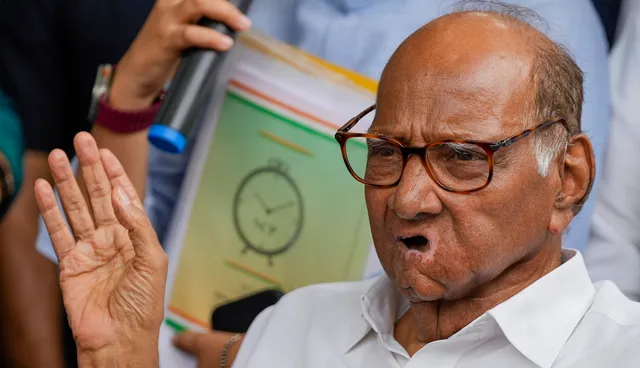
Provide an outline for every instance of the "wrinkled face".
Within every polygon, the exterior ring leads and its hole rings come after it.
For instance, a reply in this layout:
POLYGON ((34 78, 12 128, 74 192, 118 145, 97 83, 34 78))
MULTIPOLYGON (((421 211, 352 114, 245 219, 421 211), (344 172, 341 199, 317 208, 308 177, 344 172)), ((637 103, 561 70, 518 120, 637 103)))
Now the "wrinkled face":
MULTIPOLYGON (((440 188, 428 175, 422 157, 410 156, 398 187, 383 189, 369 187, 365 189, 371 228, 377 253, 386 272, 406 297, 415 302, 458 298, 472 294, 477 287, 493 279, 510 266, 536 253, 548 235, 548 227, 557 191, 548 178, 539 176, 532 148, 532 139, 528 137, 496 152, 493 179, 487 188, 471 194, 450 193, 440 188)), ((445 35, 425 47, 402 47, 389 63, 380 83, 377 109, 371 131, 395 138, 410 146, 422 146, 430 142, 451 138, 494 142, 520 133, 526 124, 533 93, 530 77, 530 58, 510 50, 510 46, 518 50, 517 41, 496 39, 465 48, 445 35)), ((551 170, 559 170, 556 163, 551 170)))

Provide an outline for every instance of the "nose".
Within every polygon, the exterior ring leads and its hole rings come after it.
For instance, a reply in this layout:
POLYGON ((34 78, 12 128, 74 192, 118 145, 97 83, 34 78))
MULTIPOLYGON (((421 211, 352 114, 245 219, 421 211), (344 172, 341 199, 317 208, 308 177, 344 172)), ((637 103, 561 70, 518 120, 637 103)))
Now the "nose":
POLYGON ((443 205, 437 194, 438 185, 431 178, 428 174, 424 160, 417 156, 410 156, 408 160, 401 178, 400 182, 395 189, 394 193, 390 196, 388 206, 402 219, 413 221, 417 221, 425 219, 441 212, 443 205))

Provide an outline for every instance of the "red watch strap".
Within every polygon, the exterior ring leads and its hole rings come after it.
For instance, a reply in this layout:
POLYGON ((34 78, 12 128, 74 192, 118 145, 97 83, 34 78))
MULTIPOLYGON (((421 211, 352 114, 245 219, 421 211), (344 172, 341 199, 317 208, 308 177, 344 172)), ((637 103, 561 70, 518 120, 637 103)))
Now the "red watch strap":
POLYGON ((131 111, 124 111, 118 110, 110 106, 104 94, 100 99, 95 123, 108 129, 118 133, 131 133, 143 130, 151 126, 161 106, 162 99, 158 98, 151 106, 143 110, 131 111))

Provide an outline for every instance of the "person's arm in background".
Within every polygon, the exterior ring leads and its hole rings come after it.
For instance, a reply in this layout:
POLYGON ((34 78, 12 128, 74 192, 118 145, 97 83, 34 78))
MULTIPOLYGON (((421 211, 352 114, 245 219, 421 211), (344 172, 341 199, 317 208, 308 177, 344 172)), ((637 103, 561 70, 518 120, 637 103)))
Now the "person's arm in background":
MULTIPOLYGON (((90 133, 94 136, 99 147, 111 150, 121 163, 130 177, 130 179, 140 196, 144 198, 147 175, 147 159, 149 150, 149 146, 147 142, 148 128, 137 132, 124 134, 115 132, 98 124, 94 124, 90 133)), ((81 180, 79 181, 84 191, 84 186, 81 180)))
MULTIPOLYGON (((549 23, 551 38, 566 46, 584 73, 584 101, 582 113, 582 129, 588 135, 592 142, 596 159, 596 179, 590 196, 579 215, 572 222, 568 231, 563 240, 563 247, 584 251, 588 241, 595 203, 598 197, 605 160, 605 156, 609 137, 609 129, 610 111, 608 65, 608 48, 604 31, 599 18, 590 0, 567 0, 565 1, 541 2, 542 5, 532 7, 549 23)), ((523 1, 525 6, 532 1, 523 1)))
POLYGON ((602 188, 596 206, 591 237, 584 258, 593 281, 612 280, 631 299, 640 300, 640 167, 638 160, 640 156, 640 44, 640 3, 628 2, 629 8, 625 9, 626 20, 623 24, 610 58, 612 107, 611 136, 605 169, 603 175, 602 188))
POLYGON ((66 147, 70 146, 57 140, 66 130, 61 99, 66 93, 64 80, 61 70, 61 59, 56 21, 56 13, 61 1, 0 1, 0 86, 12 99, 23 126, 25 144, 23 185, 0 225, 0 338, 6 361, 0 362, 2 366, 61 368, 64 364, 61 334, 62 307, 55 266, 38 253, 35 246, 38 228, 39 211, 34 197, 33 186, 36 178, 41 177, 52 180, 47 164, 47 152, 55 146, 66 147))
POLYGON ((0 133, 0 167, 2 176, 0 179, 0 222, 3 218, 20 188, 22 180, 22 156, 24 152, 22 126, 19 118, 10 99, 0 89, 0 133))
MULTIPOLYGON (((193 45, 226 51, 231 45, 223 36, 212 30, 190 24, 206 13, 210 19, 224 22, 238 29, 246 29, 250 24, 235 7, 226 1, 214 0, 207 2, 199 2, 188 0, 181 0, 173 4, 174 10, 159 2, 154 7, 138 35, 124 56, 118 63, 113 79, 108 97, 109 105, 117 110, 134 111, 148 108, 159 95, 177 67, 182 50, 193 45), (167 40, 167 30, 171 25, 188 28, 188 30, 176 36, 174 40, 167 40)), ((148 172, 147 167, 149 148, 147 137, 148 129, 132 134, 118 134, 104 127, 97 120, 92 132, 99 146, 103 148, 109 148, 122 162, 123 166, 138 190, 143 195, 148 172)), ((162 240, 163 231, 166 227, 168 215, 158 216, 151 210, 150 217, 162 240), (161 217, 160 223, 155 220, 161 217)), ((173 160, 185 157, 166 157, 173 160)))

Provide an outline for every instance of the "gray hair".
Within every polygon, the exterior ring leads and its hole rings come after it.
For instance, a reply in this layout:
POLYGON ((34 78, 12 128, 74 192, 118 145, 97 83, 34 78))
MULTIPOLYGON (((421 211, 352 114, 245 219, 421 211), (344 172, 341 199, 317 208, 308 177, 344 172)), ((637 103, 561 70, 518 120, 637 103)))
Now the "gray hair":
MULTIPOLYGON (((552 162, 568 143, 569 137, 579 134, 581 130, 581 116, 583 100, 583 74, 571 55, 565 47, 550 40, 545 34, 550 29, 545 20, 534 11, 522 6, 514 5, 492 0, 465 0, 455 3, 453 13, 464 12, 478 12, 495 14, 518 25, 532 27, 540 32, 540 42, 533 42, 528 45, 534 56, 531 79, 537 89, 529 107, 530 112, 523 122, 526 128, 553 119, 564 119, 567 125, 556 124, 542 131, 536 132, 533 138, 533 151, 537 161, 538 171, 541 176, 547 176, 552 162)), ((578 204, 577 212, 584 201, 578 204)))

